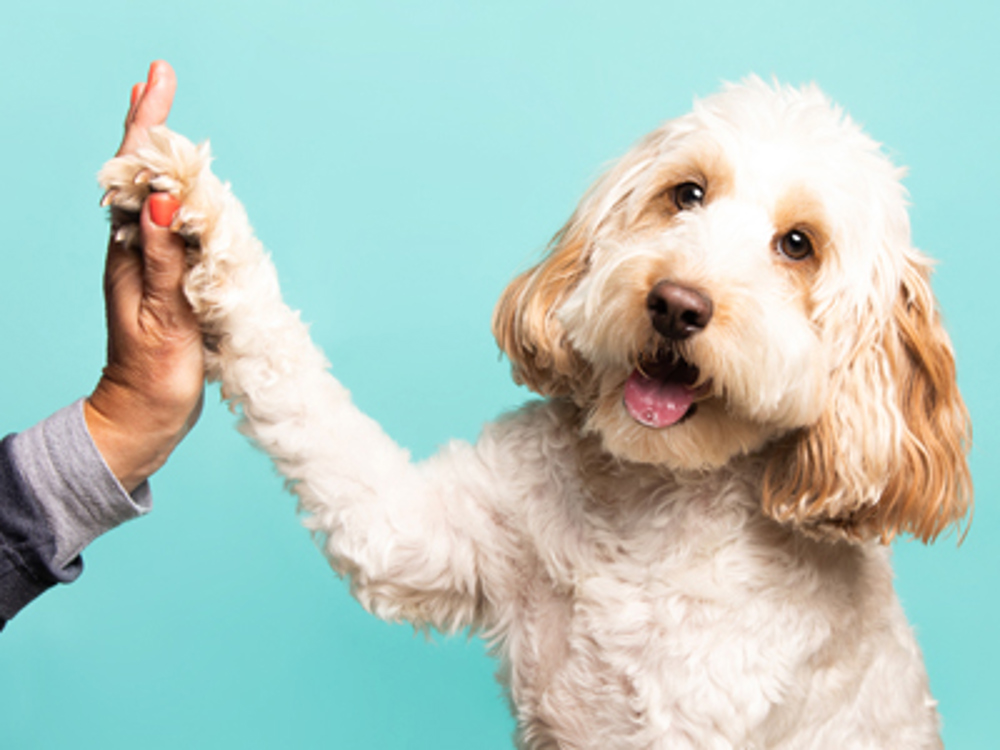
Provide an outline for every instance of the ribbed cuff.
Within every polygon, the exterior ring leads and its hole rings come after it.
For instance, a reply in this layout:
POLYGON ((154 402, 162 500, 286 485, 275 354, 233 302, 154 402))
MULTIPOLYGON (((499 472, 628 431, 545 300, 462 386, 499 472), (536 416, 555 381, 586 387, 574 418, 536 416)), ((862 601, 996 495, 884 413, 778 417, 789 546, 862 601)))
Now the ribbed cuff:
POLYGON ((86 428, 82 399, 14 437, 10 447, 15 466, 35 499, 43 509, 52 527, 56 542, 55 564, 60 568, 73 560, 96 537, 128 520, 147 513, 153 505, 148 482, 144 482, 130 495, 112 474, 86 428))

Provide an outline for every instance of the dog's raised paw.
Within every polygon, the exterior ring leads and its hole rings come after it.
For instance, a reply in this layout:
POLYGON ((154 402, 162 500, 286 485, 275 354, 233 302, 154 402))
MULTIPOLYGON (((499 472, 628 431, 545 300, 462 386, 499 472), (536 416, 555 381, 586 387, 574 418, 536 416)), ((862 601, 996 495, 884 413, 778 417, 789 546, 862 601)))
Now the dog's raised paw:
POLYGON ((144 201, 151 192, 167 192, 177 197, 182 206, 175 216, 171 229, 181 235, 192 245, 197 245, 206 225, 205 218, 199 210, 195 198, 204 174, 208 172, 210 155, 207 143, 197 146, 178 134, 160 126, 148 130, 148 140, 133 153, 117 156, 105 164, 97 177, 105 192, 100 204, 110 207, 117 240, 132 244, 139 236, 135 226, 144 201))
POLYGON ((210 380, 222 380, 222 360, 231 354, 233 338, 252 339, 251 332, 239 337, 233 333, 242 321, 252 320, 268 305, 280 305, 280 292, 274 268, 253 232, 243 209, 230 190, 210 169, 211 156, 207 143, 196 146, 188 140, 164 127, 150 128, 148 140, 133 153, 118 156, 107 163, 99 174, 99 181, 106 191, 102 203, 110 207, 112 224, 116 240, 130 246, 138 246, 142 240, 138 220, 145 199, 153 192, 166 192, 178 199, 180 206, 171 223, 171 230, 183 238, 188 246, 188 270, 183 283, 184 293, 200 325, 206 343, 206 374, 210 380))

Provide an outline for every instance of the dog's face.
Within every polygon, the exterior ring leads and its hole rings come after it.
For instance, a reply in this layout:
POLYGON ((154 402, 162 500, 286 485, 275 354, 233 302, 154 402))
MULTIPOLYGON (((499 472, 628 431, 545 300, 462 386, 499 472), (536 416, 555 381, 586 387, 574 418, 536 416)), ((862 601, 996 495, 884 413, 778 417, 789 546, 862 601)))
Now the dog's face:
POLYGON ((971 494, 966 464, 967 418, 955 382, 953 358, 928 285, 929 263, 911 244, 901 175, 874 143, 814 89, 772 88, 753 78, 696 105, 693 112, 651 133, 594 186, 557 238, 547 258, 513 282, 498 305, 493 328, 519 379, 543 395, 570 395, 587 413, 586 429, 599 434, 606 449, 624 460, 689 470, 721 467, 735 456, 760 452, 766 462, 763 504, 772 515, 818 531, 856 538, 909 531, 927 540, 964 514, 971 494))

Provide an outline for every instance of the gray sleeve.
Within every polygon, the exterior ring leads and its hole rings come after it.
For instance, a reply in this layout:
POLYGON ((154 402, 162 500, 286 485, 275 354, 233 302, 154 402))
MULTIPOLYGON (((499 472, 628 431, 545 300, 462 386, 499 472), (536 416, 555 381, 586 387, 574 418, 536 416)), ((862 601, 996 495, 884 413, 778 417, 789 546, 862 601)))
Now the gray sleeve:
POLYGON ((14 465, 28 491, 43 510, 52 528, 56 546, 54 562, 58 568, 68 564, 97 536, 128 520, 147 513, 151 508, 151 495, 147 481, 129 495, 111 472, 93 441, 86 426, 82 399, 27 430, 12 437, 10 451, 14 465))

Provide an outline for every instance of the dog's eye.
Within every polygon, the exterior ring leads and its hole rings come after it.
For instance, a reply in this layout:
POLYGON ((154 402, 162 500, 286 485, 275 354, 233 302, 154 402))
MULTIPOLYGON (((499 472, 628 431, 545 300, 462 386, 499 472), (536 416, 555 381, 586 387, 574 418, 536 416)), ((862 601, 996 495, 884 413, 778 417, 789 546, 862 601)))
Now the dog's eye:
POLYGON ((675 206, 680 210, 689 210, 700 206, 704 203, 705 195, 705 191, 703 187, 697 183, 693 182, 681 183, 673 189, 673 198, 675 206))
POLYGON ((778 243, 778 248, 781 253, 788 258, 796 261, 803 260, 812 256, 814 252, 812 243, 808 235, 801 231, 797 230, 792 230, 781 237, 778 243))

